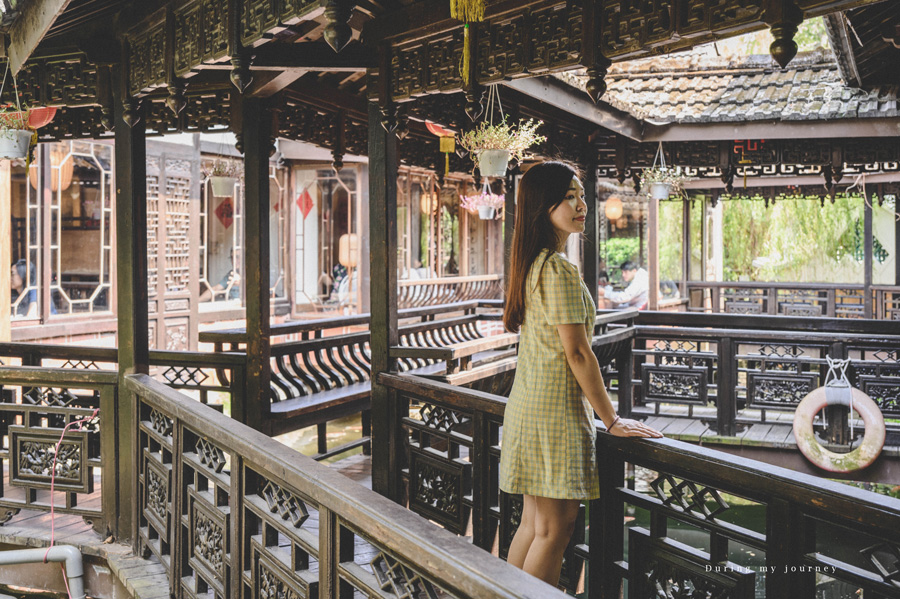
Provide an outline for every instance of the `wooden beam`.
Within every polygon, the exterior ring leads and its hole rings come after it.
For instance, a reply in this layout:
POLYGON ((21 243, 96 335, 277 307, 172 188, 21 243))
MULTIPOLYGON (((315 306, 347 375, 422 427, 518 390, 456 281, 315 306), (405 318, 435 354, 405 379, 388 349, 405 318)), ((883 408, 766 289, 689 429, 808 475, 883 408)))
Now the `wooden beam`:
POLYGON ((10 41, 7 51, 10 68, 13 75, 17 75, 19 71, 43 38, 58 17, 65 9, 71 0, 31 0, 22 4, 20 13, 9 29, 9 37, 10 41))
POLYGON ((631 115, 602 101, 598 105, 592 102, 586 92, 581 92, 551 77, 525 78, 504 82, 506 86, 532 98, 561 109, 570 114, 575 115, 599 126, 637 141, 644 141, 644 123, 631 115))
POLYGON ((659 281, 660 277, 659 268, 659 200, 651 197, 649 201, 648 228, 648 239, 647 243, 648 251, 648 269, 649 277, 648 310, 657 310, 659 305, 659 281))
POLYGON ((244 237, 245 241, 243 278, 245 282, 247 346, 247 390, 244 405, 233 416, 259 431, 270 410, 269 396, 270 364, 270 310, 269 273, 270 267, 269 244, 269 185, 268 160, 273 141, 271 135, 272 113, 267 100, 244 97, 242 109, 242 131, 244 155, 245 202, 244 237))
POLYGON ((254 73, 253 81, 248 89, 244 92, 245 96, 250 97, 265 98, 273 96, 289 86, 302 77, 308 71, 301 69, 287 69, 280 72, 276 71, 266 71, 254 73))
POLYGON ((863 189, 864 193, 864 288, 864 318, 870 319, 874 317, 874 300, 872 294, 874 259, 873 205, 873 194, 876 189, 874 185, 866 184, 863 189))
POLYGON ((398 459, 402 446, 398 426, 400 419, 399 399, 392 400, 391 391, 378 382, 378 374, 394 370, 395 361, 390 356, 390 347, 399 345, 397 322, 397 193, 398 158, 396 136, 383 128, 378 103, 370 102, 368 106, 369 158, 369 235, 362 241, 369 244, 371 283, 370 298, 371 308, 370 335, 372 388, 371 395, 372 435, 372 489, 396 501, 401 500, 400 465, 398 459))
POLYGON ((746 139, 819 139, 900 137, 900 118, 863 118, 820 121, 815 120, 795 122, 772 120, 745 122, 711 123, 698 124, 692 123, 659 125, 646 123, 641 141, 647 142, 664 141, 727 140, 746 139))
POLYGON ((310 42, 291 44, 267 44, 254 49, 251 70, 290 69, 302 69, 306 71, 348 72, 359 71, 376 67, 375 53, 369 48, 355 42, 349 44, 338 53, 325 43, 310 42))

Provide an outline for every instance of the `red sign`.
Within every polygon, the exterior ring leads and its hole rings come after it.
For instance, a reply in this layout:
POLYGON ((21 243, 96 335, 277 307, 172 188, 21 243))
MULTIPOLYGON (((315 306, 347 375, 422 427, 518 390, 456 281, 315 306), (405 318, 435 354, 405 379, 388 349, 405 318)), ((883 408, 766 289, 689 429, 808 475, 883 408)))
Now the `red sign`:
POLYGON ((299 209, 303 215, 304 219, 306 218, 314 206, 314 203, 312 197, 306 189, 298 196, 296 202, 299 209))
POLYGON ((225 198, 215 210, 215 214, 225 228, 228 229, 232 224, 234 219, 233 216, 233 207, 231 198, 225 198))

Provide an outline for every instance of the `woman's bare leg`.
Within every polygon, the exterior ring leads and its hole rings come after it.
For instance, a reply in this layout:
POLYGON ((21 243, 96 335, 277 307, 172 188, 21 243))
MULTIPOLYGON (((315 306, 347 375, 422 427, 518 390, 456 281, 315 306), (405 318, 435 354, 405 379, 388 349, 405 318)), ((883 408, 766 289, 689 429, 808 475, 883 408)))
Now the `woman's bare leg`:
POLYGON ((524 565, 527 554, 534 538, 534 529, 535 497, 528 495, 523 495, 523 511, 520 524, 515 534, 508 551, 507 562, 521 569, 524 565))
POLYGON ((523 567, 524 571, 554 586, 558 584, 564 552, 572 535, 580 504, 580 500, 557 499, 534 497, 533 539, 530 545, 523 567))

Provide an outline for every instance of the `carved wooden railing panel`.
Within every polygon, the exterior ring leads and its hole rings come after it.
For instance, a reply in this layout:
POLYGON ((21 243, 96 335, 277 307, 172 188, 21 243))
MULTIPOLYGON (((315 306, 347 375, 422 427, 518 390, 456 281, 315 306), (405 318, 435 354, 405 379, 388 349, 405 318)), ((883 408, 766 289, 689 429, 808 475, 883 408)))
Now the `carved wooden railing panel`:
POLYGON ((22 509, 50 511, 50 485, 55 471, 54 510, 59 513, 75 514, 92 523, 95 530, 105 535, 113 526, 116 501, 116 454, 114 445, 117 373, 106 371, 79 372, 71 370, 6 366, 0 369, 0 436, 5 437, 0 457, 4 474, 0 496, 0 522, 7 522, 22 509), (66 426, 79 419, 88 419, 80 426, 69 428, 57 451, 56 447, 66 426))
MULTIPOLYGON (((796 317, 809 317, 814 316, 848 318, 864 318, 867 304, 863 285, 812 283, 759 283, 737 282, 729 283, 688 281, 687 294, 690 299, 689 311, 710 311, 714 313, 782 315, 796 317)), ((872 286, 872 295, 868 300, 873 319, 900 320, 900 286, 872 286)))
POLYGON ((403 308, 411 308, 477 300, 484 300, 501 299, 503 291, 503 275, 482 275, 480 276, 451 277, 415 280, 404 280, 399 282, 398 299, 398 307, 403 308))
POLYGON ((824 384, 827 371, 826 356, 851 359, 848 376, 852 385, 870 393, 887 418, 900 418, 900 337, 877 332, 878 323, 834 319, 774 318, 763 316, 708 316, 689 314, 642 313, 638 318, 635 337, 633 381, 636 405, 653 405, 657 414, 661 404, 681 404, 690 406, 685 417, 694 417, 694 407, 716 406, 716 430, 721 434, 735 434, 738 425, 766 422, 766 410, 792 411, 809 392, 824 384), (809 332, 813 327, 834 332, 809 332))
MULTIPOLYGON (((897 592, 895 561, 900 549, 900 500, 704 448, 666 439, 649 441, 622 439, 598 431, 597 442, 601 497, 587 504, 591 523, 586 535, 583 521, 576 528, 576 543, 568 549, 563 578, 571 585, 584 566, 587 598, 621 597, 623 580, 628 580, 630 597, 724 596, 740 599, 763 596, 775 599, 815 596, 817 588, 845 596, 894 596, 897 592), (748 505, 763 516, 748 523, 733 515, 732 503, 748 505), (625 468, 626 463, 644 470, 646 484, 637 487, 625 468), (692 528, 696 534, 676 540, 678 527, 692 528)), ((408 406, 419 405, 418 416, 401 417, 398 440, 411 509, 463 535, 470 528, 476 545, 488 548, 498 545, 503 556, 521 516, 519 500, 498 491, 498 468, 505 399, 404 374, 387 374, 379 380, 391 390, 400 414, 409 414, 408 406)))
POLYGON ((401 597, 560 598, 565 596, 551 587, 522 579, 521 573, 399 506, 260 433, 225 418, 142 375, 127 377, 126 388, 138 396, 140 466, 136 470, 140 515, 135 534, 141 552, 158 555, 170 578, 170 591, 181 597, 211 597, 222 599, 239 596, 294 597, 401 597))

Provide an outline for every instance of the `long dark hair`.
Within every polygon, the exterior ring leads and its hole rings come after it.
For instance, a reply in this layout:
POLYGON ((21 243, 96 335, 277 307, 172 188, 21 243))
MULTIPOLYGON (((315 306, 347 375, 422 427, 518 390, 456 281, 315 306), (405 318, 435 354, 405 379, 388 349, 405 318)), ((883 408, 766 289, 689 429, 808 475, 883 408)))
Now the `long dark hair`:
POLYGON ((526 280, 533 263, 543 249, 556 250, 557 236, 548 214, 563 202, 574 177, 579 175, 578 170, 567 162, 547 161, 536 165, 529 169, 522 178, 519 185, 516 208, 503 320, 505 328, 511 332, 518 332, 525 319, 525 292, 526 280))

